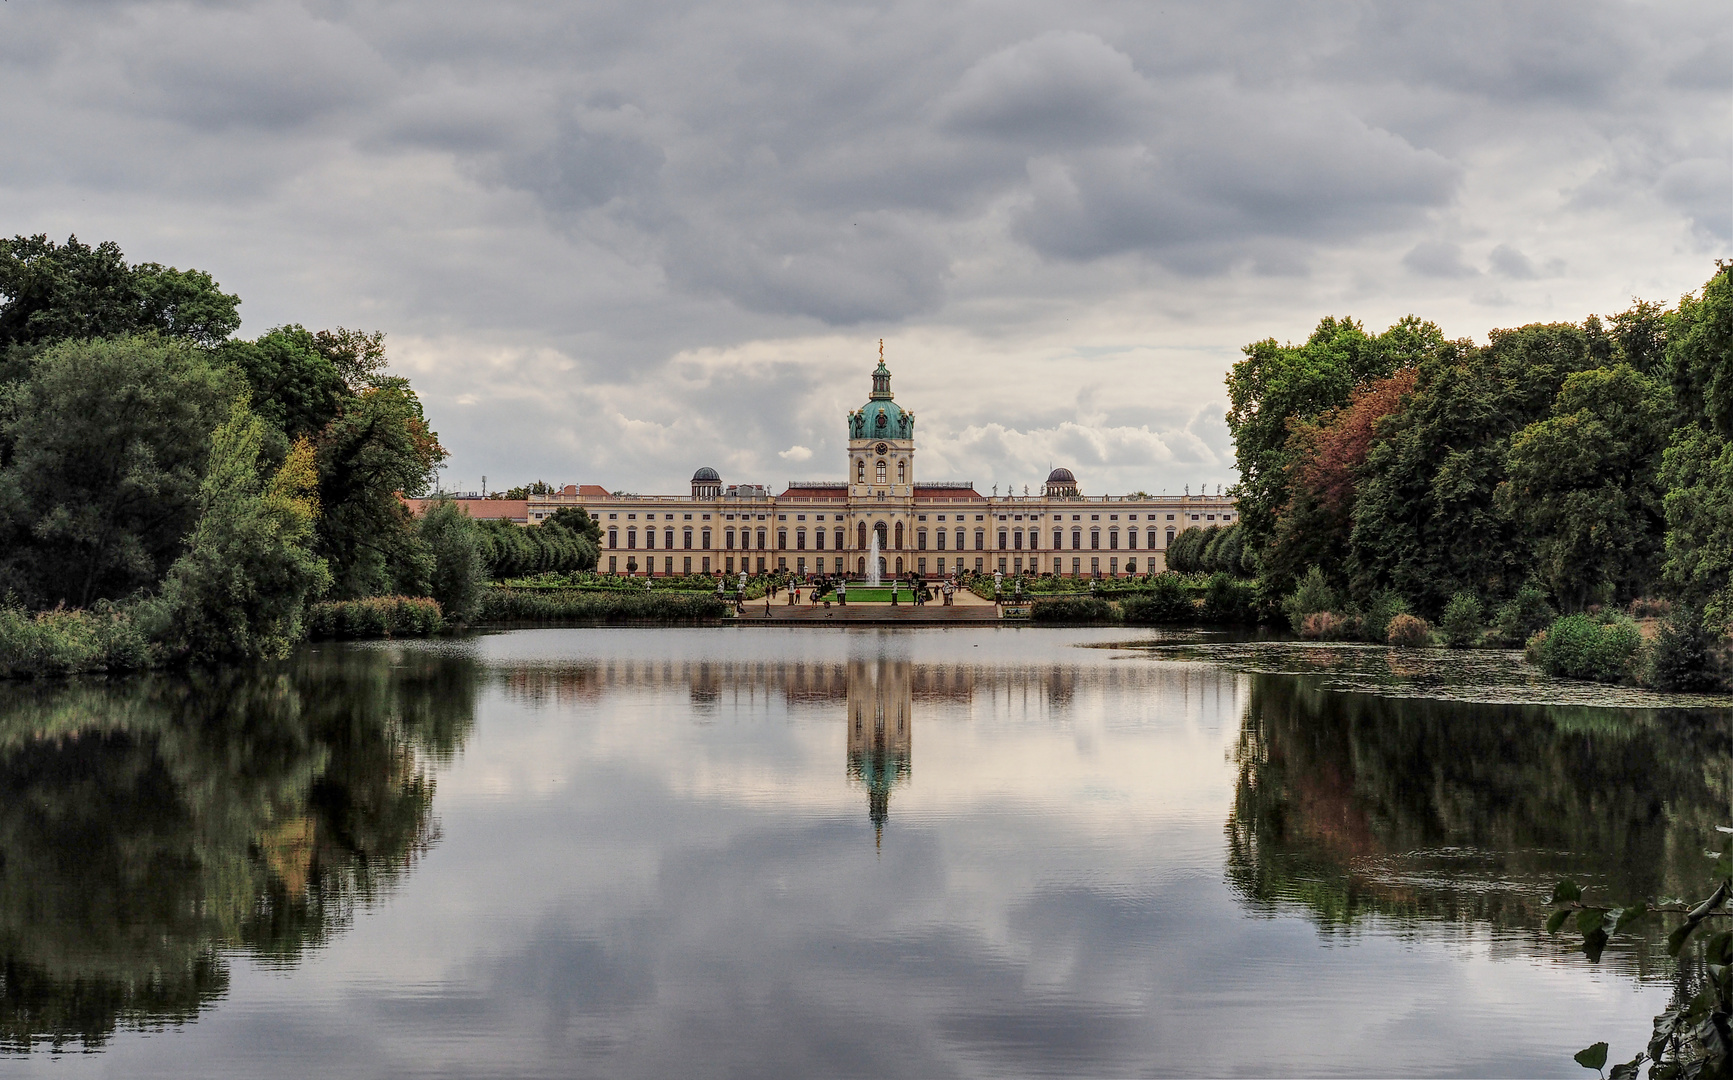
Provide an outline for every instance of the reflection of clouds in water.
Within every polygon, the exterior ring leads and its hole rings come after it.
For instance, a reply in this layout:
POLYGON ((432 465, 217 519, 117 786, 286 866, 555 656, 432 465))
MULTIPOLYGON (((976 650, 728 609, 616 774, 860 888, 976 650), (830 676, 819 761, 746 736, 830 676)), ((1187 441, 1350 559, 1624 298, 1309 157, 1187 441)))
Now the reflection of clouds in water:
MULTIPOLYGON (((1325 944, 1312 920, 1249 905, 1224 882, 1224 825, 1233 813, 1252 679, 1206 663, 1155 663, 1124 650, 1069 647, 1126 637, 1124 630, 816 634, 801 630, 645 631, 605 629, 489 636, 469 646, 492 674, 477 694, 476 729, 456 764, 438 778, 445 838, 387 912, 362 922, 330 951, 331 963, 273 982, 238 972, 232 1001, 173 1048, 132 1043, 109 1061, 114 1071, 143 1076, 194 1060, 214 1074, 300 1031, 302 1055, 337 1072, 623 1076, 1349 1073, 1552 1073, 1592 1034, 1631 1043, 1646 1034, 1654 993, 1622 981, 1586 979, 1580 964, 1535 964, 1551 947, 1538 936, 1499 938, 1474 920, 1371 918, 1325 944), (913 754, 913 720, 920 719, 920 769, 900 772, 881 848, 874 850, 870 782, 838 766, 875 750, 872 723, 885 715, 885 755, 913 754), (907 708, 906 745, 893 738, 897 709, 907 708)), ((1331 745, 1295 761, 1305 768, 1346 765, 1350 796, 1360 764, 1331 745)), ((1422 800, 1392 753, 1385 782, 1422 800)))

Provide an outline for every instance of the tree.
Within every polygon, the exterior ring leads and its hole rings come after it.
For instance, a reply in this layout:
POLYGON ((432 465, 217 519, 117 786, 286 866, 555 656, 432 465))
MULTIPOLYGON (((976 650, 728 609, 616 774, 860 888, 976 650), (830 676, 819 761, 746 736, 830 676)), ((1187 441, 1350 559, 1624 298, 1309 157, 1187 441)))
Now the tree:
MULTIPOLYGON (((1331 566, 1333 583, 1339 588, 1347 585, 1346 565, 1360 472, 1373 443, 1380 422, 1399 411, 1414 386, 1418 369, 1406 367, 1353 393, 1345 406, 1326 412, 1314 421, 1297 421, 1290 432, 1289 501, 1279 512, 1272 538, 1258 565, 1269 595, 1283 595, 1292 589, 1299 576, 1310 566, 1331 566)), ((1389 332, 1408 331, 1407 320, 1389 332)))
POLYGON ((70 236, 64 245, 53 244, 46 235, 0 239, 0 348, 40 346, 62 340, 113 337, 151 331, 210 347, 239 329, 238 297, 223 293, 208 273, 196 270, 183 271, 151 263, 128 266, 118 246, 109 241, 92 248, 70 236))
POLYGON ((315 336, 297 324, 275 328, 254 341, 230 341, 219 349, 219 357, 244 374, 253 391, 254 410, 291 439, 317 435, 338 413, 349 391, 332 362, 317 349, 315 336))
POLYGON ((382 380, 387 366, 383 331, 366 332, 339 327, 333 330, 322 330, 312 335, 314 349, 329 361, 340 378, 351 393, 358 393, 382 380))
POLYGON ((0 402, 0 589, 16 590, 28 604, 47 606, 62 602, 81 607, 103 598, 118 598, 155 584, 181 552, 198 513, 196 498, 210 451, 211 438, 241 382, 232 372, 185 343, 152 336, 64 343, 49 348, 26 364, 26 374, 0 402))
POLYGON ((1733 447, 1728 440, 1733 433, 1733 264, 1721 264, 1699 297, 1683 297, 1669 325, 1665 367, 1673 391, 1677 428, 1663 457, 1664 510, 1667 522, 1665 581, 1677 595, 1691 605, 1704 607, 1708 620, 1723 624, 1733 613, 1733 447))
POLYGON ((420 537, 432 556, 433 566, 430 578, 431 595, 438 601, 445 618, 457 622, 466 622, 473 618, 480 604, 481 592, 487 583, 488 569, 477 525, 459 505, 447 498, 436 498, 425 506, 418 527, 420 537))
POLYGON ((1388 588, 1415 602, 1423 613, 1435 616, 1455 592, 1465 591, 1495 599, 1507 596, 1528 576, 1531 554, 1518 526, 1494 506, 1495 491, 1505 480, 1510 437, 1527 424, 1544 418, 1568 375, 1595 367, 1612 350, 1609 342, 1571 324, 1536 325, 1493 331, 1484 349, 1465 342, 1449 344, 1420 365, 1411 401, 1381 425, 1361 471, 1350 541, 1350 577, 1357 596, 1388 588))
POLYGON ((583 507, 560 507, 542 522, 543 527, 553 525, 564 528, 588 540, 594 545, 599 546, 601 539, 601 526, 599 521, 592 517, 583 507))
POLYGON ((1627 599, 1644 592, 1659 569, 1664 524, 1658 475, 1672 405, 1665 388, 1625 363, 1573 374, 1564 381, 1549 418, 1529 425, 1513 437, 1508 460, 1508 479, 1497 491, 1501 508, 1515 519, 1535 555, 1538 573, 1566 610, 1581 610, 1604 591, 1627 599))
POLYGON ((432 567, 430 555, 418 536, 402 497, 418 497, 432 484, 436 466, 446 456, 406 380, 388 377, 345 402, 344 412, 329 424, 317 441, 320 503, 324 510, 319 523, 319 551, 330 561, 336 596, 347 598, 399 592, 425 595, 432 567))
POLYGON ((303 638, 302 621, 306 605, 331 583, 324 561, 313 554, 317 474, 314 447, 305 439, 298 440, 280 466, 270 471, 264 454, 269 428, 249 410, 244 394, 233 401, 228 420, 214 432, 209 463, 199 490, 200 515, 187 552, 171 567, 157 608, 162 625, 156 636, 176 654, 200 662, 280 657, 303 638))

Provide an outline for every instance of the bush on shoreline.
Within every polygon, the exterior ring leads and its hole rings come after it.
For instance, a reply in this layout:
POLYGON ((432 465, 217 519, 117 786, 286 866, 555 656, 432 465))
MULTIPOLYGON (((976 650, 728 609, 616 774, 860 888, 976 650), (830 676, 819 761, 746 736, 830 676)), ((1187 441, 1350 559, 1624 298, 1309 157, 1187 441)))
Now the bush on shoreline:
POLYGON ((143 670, 154 665, 157 654, 143 628, 139 626, 131 609, 104 604, 89 610, 57 609, 33 614, 15 606, 0 606, 0 678, 25 678, 89 673, 143 670))
POLYGON ((1550 675, 1608 683, 1620 683, 1633 680, 1638 673, 1637 664, 1643 645, 1641 633, 1632 621, 1621 615, 1601 621, 1589 615, 1576 614, 1559 618, 1548 630, 1537 633, 1529 642, 1526 651, 1530 660, 1550 675))
POLYGON ((494 587, 483 594, 477 621, 488 624, 533 623, 582 623, 603 624, 640 623, 667 625, 690 625, 717 621, 730 615, 732 606, 712 593, 606 590, 528 591, 494 587))
POLYGON ((1112 624, 1120 622, 1122 617, 1121 610, 1107 600, 1083 596, 1037 600, 1031 608, 1031 621, 1039 623, 1052 623, 1068 625, 1087 624, 1112 624))
POLYGON ((356 600, 317 603, 311 606, 307 620, 310 640, 352 640, 430 636, 447 628, 438 602, 429 598, 388 596, 356 600))

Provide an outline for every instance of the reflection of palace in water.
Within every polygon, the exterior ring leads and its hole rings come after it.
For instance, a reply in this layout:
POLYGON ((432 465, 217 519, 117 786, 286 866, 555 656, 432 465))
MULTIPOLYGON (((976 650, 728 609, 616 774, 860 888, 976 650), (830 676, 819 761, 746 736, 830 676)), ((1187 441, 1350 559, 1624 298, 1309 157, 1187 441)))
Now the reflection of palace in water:
POLYGON ((861 783, 868 792, 869 816, 879 842, 888 815, 891 790, 910 777, 913 700, 910 662, 880 658, 875 661, 853 660, 847 666, 847 774, 851 780, 861 783))

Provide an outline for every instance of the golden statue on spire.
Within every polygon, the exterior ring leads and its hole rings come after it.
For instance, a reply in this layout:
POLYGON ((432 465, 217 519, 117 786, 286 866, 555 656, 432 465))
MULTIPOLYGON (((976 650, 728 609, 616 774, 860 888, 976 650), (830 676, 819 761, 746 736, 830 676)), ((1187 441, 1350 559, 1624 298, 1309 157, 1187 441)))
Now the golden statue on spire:
POLYGON ((882 365, 884 358, 884 341, 881 337, 879 341, 879 352, 881 363, 882 365))

